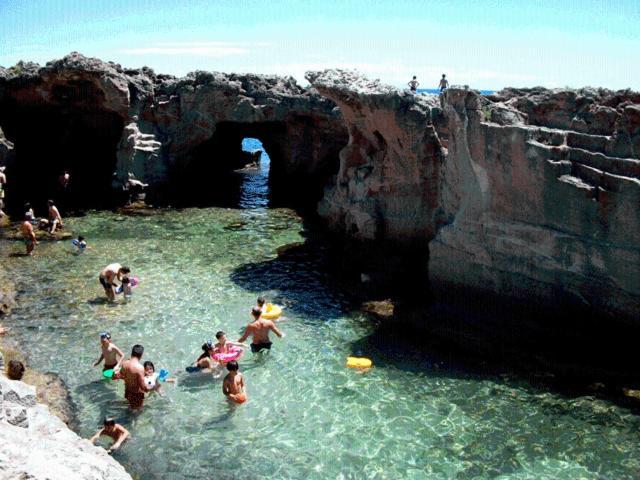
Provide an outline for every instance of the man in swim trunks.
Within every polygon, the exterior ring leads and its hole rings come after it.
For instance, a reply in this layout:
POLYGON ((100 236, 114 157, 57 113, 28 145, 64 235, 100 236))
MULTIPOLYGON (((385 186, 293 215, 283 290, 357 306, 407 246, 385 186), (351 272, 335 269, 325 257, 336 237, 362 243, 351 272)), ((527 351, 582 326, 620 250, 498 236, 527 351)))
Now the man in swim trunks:
POLYGON ((415 93, 417 90, 417 86, 419 86, 419 82, 417 81, 416 76, 413 76, 412 80, 409 83, 408 81, 408 85, 410 88, 411 92, 415 93))
POLYGON ((107 370, 119 368, 124 358, 124 354, 116 345, 111 342, 111 336, 109 332, 100 332, 101 356, 91 365, 94 367, 100 363, 104 358, 103 372, 107 370))
POLYGON ((25 216, 25 220, 23 222, 21 226, 21 231, 24 238, 25 243, 26 247, 26 255, 33 255, 34 246, 38 244, 31 222, 28 216, 25 216))
POLYGON ((140 361, 144 352, 144 347, 141 345, 133 345, 130 359, 123 362, 120 374, 125 382, 125 398, 129 403, 130 407, 135 410, 140 409, 143 407, 145 393, 151 391, 145 382, 144 373, 144 368, 140 361))
POLYGON ((439 83, 439 88, 441 93, 442 92, 447 88, 448 88, 449 84, 445 74, 442 74, 442 77, 439 83))
POLYGON ((275 325, 273 321, 266 319, 260 318, 262 311, 257 307, 253 307, 251 314, 252 314, 253 320, 246 328, 244 333, 237 343, 243 343, 252 334, 252 342, 250 346, 252 353, 257 353, 264 349, 270 350, 272 344, 269 338, 269 331, 273 331, 278 337, 282 338, 284 335, 275 325))
POLYGON ((110 301, 114 301, 115 297, 114 286, 115 288, 114 280, 122 281, 122 278, 130 273, 130 269, 126 266, 122 266, 118 263, 112 263, 104 268, 99 275, 99 280, 104 289, 107 296, 110 301))

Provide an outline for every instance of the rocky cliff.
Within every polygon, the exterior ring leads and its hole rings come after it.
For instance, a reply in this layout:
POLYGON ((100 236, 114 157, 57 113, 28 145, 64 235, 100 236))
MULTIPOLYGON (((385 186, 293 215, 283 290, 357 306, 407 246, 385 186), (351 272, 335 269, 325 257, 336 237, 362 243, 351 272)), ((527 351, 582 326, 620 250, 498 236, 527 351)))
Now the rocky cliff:
POLYGON ((35 388, 19 381, 9 380, 0 372, 0 479, 30 478, 35 480, 46 479, 57 480, 84 479, 107 480, 131 479, 120 464, 108 455, 104 449, 91 445, 88 441, 77 436, 57 417, 49 412, 48 408, 36 402, 35 388))
POLYGON ((22 62, 8 69, 0 68, 0 126, 15 147, 15 162, 8 162, 8 196, 16 205, 40 193, 55 195, 50 186, 65 167, 73 172, 73 185, 84 204, 97 203, 111 196, 110 188, 121 188, 130 174, 150 186, 153 198, 186 195, 196 189, 212 189, 212 178, 220 169, 241 168, 241 142, 244 137, 258 137, 272 158, 271 178, 274 182, 313 185, 317 191, 337 169, 338 153, 348 136, 334 104, 316 93, 299 87, 292 78, 270 76, 225 74, 213 72, 194 72, 183 78, 155 74, 150 68, 125 69, 118 65, 74 53, 42 66, 22 62), (35 185, 32 171, 40 171, 35 185))
POLYGON ((364 240, 386 239, 403 244, 423 241, 429 248, 428 273, 435 290, 456 286, 554 306, 568 302, 633 322, 640 309, 640 94, 628 91, 584 90, 508 89, 487 98, 469 90, 451 89, 440 97, 414 96, 347 72, 329 71, 307 74, 314 87, 341 107, 350 135, 348 145, 340 152, 340 168, 335 184, 328 188, 319 210, 333 230, 364 240))

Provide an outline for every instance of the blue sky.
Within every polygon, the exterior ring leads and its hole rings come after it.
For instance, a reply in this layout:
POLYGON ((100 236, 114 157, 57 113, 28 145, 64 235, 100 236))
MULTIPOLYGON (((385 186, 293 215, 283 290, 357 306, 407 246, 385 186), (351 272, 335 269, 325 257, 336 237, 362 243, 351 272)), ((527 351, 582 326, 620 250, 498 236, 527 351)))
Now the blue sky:
POLYGON ((640 90, 640 0, 599 1, 585 0, 402 1, 296 0, 283 1, 232 0, 0 0, 0 65, 7 67, 22 59, 44 63, 74 50, 128 67, 149 66, 158 72, 182 75, 195 69, 292 75, 304 85, 304 71, 334 67, 358 69, 370 77, 403 87, 412 75, 417 75, 422 88, 435 88, 442 72, 447 74, 452 84, 466 84, 478 89, 496 89, 508 86, 578 87, 587 85, 640 90))

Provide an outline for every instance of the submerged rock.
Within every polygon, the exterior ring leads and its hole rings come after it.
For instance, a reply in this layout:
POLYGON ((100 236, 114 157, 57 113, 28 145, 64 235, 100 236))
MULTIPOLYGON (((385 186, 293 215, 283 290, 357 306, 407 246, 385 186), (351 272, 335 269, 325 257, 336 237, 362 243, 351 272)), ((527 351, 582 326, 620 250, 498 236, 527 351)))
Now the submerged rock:
POLYGON ((394 312, 394 303, 390 300, 379 300, 377 301, 370 301, 364 302, 361 306, 361 310, 366 313, 370 314, 382 320, 389 320, 393 318, 394 312))

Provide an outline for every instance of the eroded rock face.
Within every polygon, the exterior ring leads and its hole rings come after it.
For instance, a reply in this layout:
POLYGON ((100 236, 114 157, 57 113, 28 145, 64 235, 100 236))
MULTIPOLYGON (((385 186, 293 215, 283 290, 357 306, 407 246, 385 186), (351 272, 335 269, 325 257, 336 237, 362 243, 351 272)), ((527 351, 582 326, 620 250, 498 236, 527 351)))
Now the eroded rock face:
POLYGON ((51 414, 46 407, 37 403, 35 388, 22 382, 9 380, 0 372, 0 440, 0 478, 19 478, 64 480, 74 478, 105 480, 131 479, 122 466, 109 456, 104 449, 91 445, 89 441, 79 437, 73 432, 57 417, 51 414))
POLYGON ((429 242, 429 279, 435 289, 458 286, 547 304, 567 300, 602 313, 633 321, 640 309, 640 165, 638 143, 640 139, 640 94, 587 89, 577 91, 537 89, 507 90, 486 98, 473 91, 451 89, 441 96, 439 105, 434 97, 414 96, 346 72, 331 71, 308 74, 313 86, 340 105, 350 133, 349 145, 340 153, 341 165, 336 184, 328 189, 319 210, 334 230, 359 239, 391 238, 403 241, 429 242))
POLYGON ((432 120, 432 111, 440 106, 435 96, 417 96, 371 81, 356 73, 337 70, 307 73, 307 78, 319 92, 334 101, 340 108, 349 130, 349 143, 340 153, 340 167, 335 184, 328 188, 318 210, 332 228, 361 240, 380 240, 402 242, 427 242, 435 235, 437 220, 441 169, 445 156, 432 120))
MULTIPOLYGON (((211 164, 229 162, 229 168, 240 168, 232 162, 240 158, 240 142, 245 137, 257 137, 262 141, 272 160, 272 177, 293 185, 311 182, 322 186, 337 168, 338 152, 347 141, 347 133, 335 104, 311 90, 303 89, 290 77, 240 75, 196 71, 183 78, 157 74, 149 68, 123 69, 120 65, 87 57, 76 52, 44 66, 22 62, 8 69, 0 68, 0 126, 16 147, 15 161, 10 164, 13 191, 11 197, 20 205, 36 191, 46 190, 63 168, 72 170, 72 186, 89 185, 84 196, 100 199, 106 189, 123 187, 130 173, 149 186, 153 197, 176 193, 175 184, 186 183, 185 192, 192 188, 188 181, 206 176, 211 184, 211 164), (42 171, 43 185, 28 185, 29 174, 34 170, 42 171)), ((0 157, 4 151, 0 141, 0 157)))

